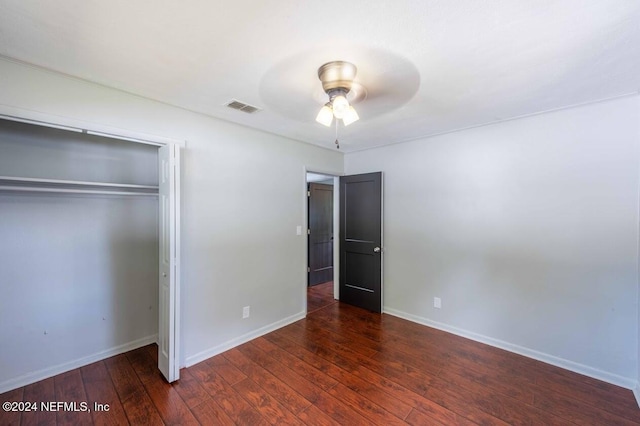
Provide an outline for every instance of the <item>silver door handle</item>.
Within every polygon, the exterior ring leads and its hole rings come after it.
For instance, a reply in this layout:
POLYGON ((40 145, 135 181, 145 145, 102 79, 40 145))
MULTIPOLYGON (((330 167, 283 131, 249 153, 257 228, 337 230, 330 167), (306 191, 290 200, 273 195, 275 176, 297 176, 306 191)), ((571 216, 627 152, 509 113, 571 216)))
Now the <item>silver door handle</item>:
POLYGON ((381 248, 380 247, 376 247, 373 249, 374 253, 379 253, 381 252, 381 248))

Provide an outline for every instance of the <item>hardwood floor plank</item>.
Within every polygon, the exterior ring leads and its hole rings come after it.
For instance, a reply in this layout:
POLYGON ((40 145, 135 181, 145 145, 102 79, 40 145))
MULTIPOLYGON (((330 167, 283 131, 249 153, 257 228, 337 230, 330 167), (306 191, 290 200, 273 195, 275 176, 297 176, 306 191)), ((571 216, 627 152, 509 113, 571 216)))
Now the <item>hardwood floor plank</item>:
POLYGON ((197 425, 199 424, 177 391, 171 384, 167 383, 162 376, 158 374, 153 377, 148 377, 150 379, 143 383, 146 391, 163 421, 167 425, 197 425))
POLYGON ((386 360, 393 360, 394 362, 412 366, 413 367, 432 376, 436 376, 445 364, 446 360, 432 355, 423 353, 417 354, 416 353, 410 354, 392 346, 391 348, 382 350, 372 357, 375 360, 386 362, 386 360))
POLYGON ((333 353, 322 348, 313 342, 301 341, 294 336, 295 340, 289 339, 285 332, 279 330, 264 337, 268 340, 278 344, 289 352, 313 365, 319 369, 328 369, 332 363, 354 372, 358 367, 362 366, 384 377, 397 381, 412 390, 420 394, 424 393, 433 377, 425 374, 409 366, 398 363, 381 363, 372 359, 366 359, 363 366, 356 361, 347 360, 337 354, 333 353), (309 356, 309 352, 318 356, 324 361, 320 362, 314 358, 309 356))
MULTIPOLYGON (((263 362, 262 366, 268 371, 283 381, 308 401, 312 403, 316 401, 320 393, 329 389, 337 384, 337 382, 324 373, 318 370, 276 347, 273 351, 263 351, 271 358, 263 362), (326 383, 323 387, 316 378, 321 378, 320 382, 326 383)), ((265 340, 263 345, 258 346, 256 340, 250 343, 255 346, 261 350, 266 344, 276 346, 265 340)))
POLYGON ((377 404, 366 398, 359 393, 353 390, 341 383, 327 392, 344 403, 350 406, 353 410, 369 420, 374 424, 395 425, 401 425, 405 424, 403 420, 406 416, 408 412, 401 418, 395 416, 377 404))
POLYGON ((381 343, 379 339, 372 339, 360 333, 355 331, 340 319, 339 317, 323 316, 317 315, 319 316, 309 316, 300 323, 309 329, 325 329, 337 335, 343 336, 355 344, 372 349, 376 352, 380 351, 384 347, 381 343))
POLYGON ((439 407, 443 407, 456 414, 477 424, 486 425, 507 426, 508 423, 486 412, 469 400, 457 393, 455 389, 430 388, 425 395, 427 401, 416 403, 416 409, 425 413, 438 415, 439 407))
POLYGON ((461 376, 450 375, 447 380, 439 379, 435 380, 432 384, 432 388, 454 390, 456 394, 471 404, 483 411, 510 424, 531 424, 538 422, 548 425, 562 425, 567 424, 567 421, 550 414, 546 410, 541 410, 528 404, 524 404, 506 395, 494 392, 471 380, 461 376))
POLYGON ((355 411, 349 406, 345 404, 339 399, 323 391, 314 404, 319 410, 329 416, 342 425, 371 425, 371 421, 361 415, 355 411))
POLYGON ((128 421, 125 412, 104 362, 100 361, 81 368, 80 370, 85 389, 91 409, 91 417, 95 425, 127 425, 128 421), (101 405, 105 409, 97 411, 96 403, 101 405))
POLYGON ((276 333, 281 333, 291 339, 306 347, 309 351, 313 352, 321 356, 342 368, 348 369, 354 369, 359 365, 368 365, 372 362, 370 356, 364 355, 344 345, 333 341, 325 335, 317 335, 299 327, 289 326, 277 331, 276 333))
POLYGON ((105 365, 120 399, 123 403, 130 398, 137 392, 144 392, 144 388, 125 353, 109 358, 104 361, 105 365))
MULTIPOLYGON (((24 387, 23 400, 38 403, 52 401, 56 401, 55 394, 54 378, 49 378, 24 387)), ((56 425, 56 412, 43 410, 39 407, 38 411, 34 411, 22 413, 21 420, 21 424, 26 426, 37 425, 56 425)))
POLYGON ((203 425, 213 425, 232 426, 236 424, 224 411, 220 406, 211 399, 209 399, 204 401, 200 404, 192 408, 192 411, 197 420, 203 425))
POLYGON ((317 407, 315 405, 311 405, 306 409, 298 414, 298 418, 307 425, 314 426, 340 426, 341 424, 336 421, 317 407))
MULTIPOLYGON (((270 352, 272 357, 289 366, 320 388, 325 391, 330 389, 337 384, 337 380, 334 379, 323 370, 324 365, 316 365, 308 363, 301 355, 304 356, 304 349, 298 346, 293 342, 275 335, 269 335, 264 337, 275 346, 279 348, 270 352)), ((251 351, 243 346, 239 348, 249 357, 253 356, 251 351)), ((268 368, 277 368, 271 363, 268 368)))
MULTIPOLYGON (((10 411, 4 408, 0 410, 0 425, 20 425, 23 410, 19 410, 20 406, 16 405, 16 410, 12 412, 13 406, 10 411)), ((24 388, 19 388, 0 394, 0 404, 11 403, 19 403, 23 402, 24 388)), ((30 404, 32 402, 26 401, 30 404)), ((36 403, 37 406, 40 403, 36 403)))
POLYGON ((200 382, 202 386, 231 419, 238 424, 265 425, 269 424, 259 412, 252 406, 229 384, 219 375, 214 372, 206 363, 202 362, 194 366, 190 367, 190 371, 196 379, 200 382))
POLYGON ((212 367, 216 373, 223 377, 227 383, 233 385, 247 378, 247 376, 225 358, 223 354, 221 354, 208 359, 205 361, 208 365, 212 367))
POLYGON ((612 414, 625 418, 628 420, 640 423, 640 410, 631 390, 629 390, 625 393, 619 391, 622 389, 612 385, 606 386, 593 386, 585 383, 578 379, 572 380, 566 377, 551 373, 552 374, 538 374, 536 384, 533 388, 536 394, 542 396, 541 394, 561 394, 566 396, 583 402, 612 414))
POLYGON ((499 370, 491 369, 483 369, 481 373, 476 365, 464 365, 464 362, 459 363, 450 362, 446 367, 442 369, 438 377, 446 381, 453 375, 456 377, 462 376, 479 384, 488 389, 511 397, 519 400, 526 404, 533 405, 534 392, 532 386, 506 374, 499 370))
POLYGON ((126 353, 126 356, 134 369, 138 377, 142 383, 156 378, 160 373, 157 367, 157 364, 154 360, 147 347, 142 347, 126 353))
POLYGON ((69 403, 70 407, 65 407, 56 412, 56 423, 59 425, 73 425, 78 424, 78 422, 87 424, 91 423, 91 414, 87 411, 81 411, 85 408, 80 403, 88 403, 88 399, 85 392, 81 375, 80 370, 76 369, 69 372, 58 375, 54 377, 55 401, 69 403))
POLYGON ((233 349, 224 353, 224 356, 254 382, 259 384, 263 388, 279 402, 288 408, 292 413, 297 414, 312 405, 311 402, 303 397, 291 387, 286 384, 286 380, 280 376, 276 376, 260 366, 264 361, 255 362, 248 358, 239 349, 233 349))
POLYGON ((314 312, 329 305, 337 303, 333 296, 333 281, 328 282, 312 286, 307 288, 307 313, 314 312))
POLYGON ((247 377, 246 379, 234 385, 234 389, 240 394, 259 411, 266 420, 272 424, 302 425, 303 424, 294 414, 281 404, 261 387, 256 383, 247 377))
POLYGON ((163 426, 164 424, 160 415, 147 393, 143 391, 143 392, 134 392, 127 400, 122 402, 122 404, 128 419, 131 425, 142 425, 163 426))
MULTIPOLYGON (((338 367, 317 354, 301 350, 296 350, 296 355, 302 360, 322 371, 352 390, 360 394, 373 403, 380 406, 402 420, 410 412, 411 407, 396 397, 388 391, 390 383, 385 382, 384 378, 379 377, 372 381, 368 381, 361 378, 344 369, 338 367)), ((335 395, 332 387, 328 392, 335 395)), ((370 372, 369 377, 375 376, 375 373, 370 372)))
POLYGON ((304 319, 294 324, 296 325, 310 331, 315 335, 319 337, 325 337, 336 343, 347 345, 355 351, 365 356, 370 357, 376 354, 381 348, 379 343, 370 340, 357 335, 357 333, 352 333, 341 331, 328 329, 326 324, 322 324, 322 322, 315 322, 311 320, 304 319))
MULTIPOLYGON (((443 423, 439 422, 431 417, 413 408, 405 420, 408 424, 413 426, 434 425, 450 425, 455 423, 443 423)), ((474 425, 476 423, 470 423, 474 425)))
POLYGON ((194 378, 189 369, 185 368, 180 370, 180 380, 173 383, 173 387, 180 395, 183 400, 190 409, 200 405, 211 398, 207 392, 202 387, 198 381, 194 378))
POLYGON ((467 424, 471 422, 456 413, 431 401, 419 394, 404 387, 393 381, 372 372, 366 368, 360 367, 354 371, 354 374, 372 383, 376 384, 387 393, 402 401, 412 407, 420 407, 423 413, 428 414, 429 417, 435 419, 444 424, 467 424))
POLYGON ((146 350, 149 355, 153 361, 153 364, 157 366, 158 364, 158 345, 154 343, 146 346, 145 347, 146 350))
POLYGON ((534 405, 544 411, 569 421, 583 425, 632 425, 637 423, 611 413, 585 402, 574 399, 558 393, 544 393, 540 392, 535 395, 534 405))
POLYGON ((344 316, 338 310, 342 305, 335 304, 337 305, 327 307, 327 308, 314 312, 314 316, 317 320, 330 322, 333 321, 337 323, 333 328, 340 327, 347 328, 353 332, 357 332, 361 337, 373 342, 382 343, 385 332, 378 327, 371 326, 365 323, 359 324, 357 328, 348 327, 349 319, 348 315, 344 316))

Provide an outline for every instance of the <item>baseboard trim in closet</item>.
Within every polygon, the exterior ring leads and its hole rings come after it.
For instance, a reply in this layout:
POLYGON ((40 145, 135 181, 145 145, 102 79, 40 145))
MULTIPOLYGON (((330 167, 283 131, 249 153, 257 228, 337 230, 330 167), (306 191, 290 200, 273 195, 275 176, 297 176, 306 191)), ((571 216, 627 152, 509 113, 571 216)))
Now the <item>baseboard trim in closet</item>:
POLYGON ((216 346, 200 352, 192 356, 186 358, 185 363, 186 363, 185 367, 189 367, 221 353, 271 332, 304 318, 306 315, 304 311, 298 313, 255 330, 235 338, 216 346))
POLYGON ((153 343, 157 343, 158 335, 155 334, 150 336, 145 337, 84 357, 48 368, 43 369, 20 376, 0 383, 0 394, 24 386, 31 384, 68 371, 73 370, 104 359, 145 346, 153 343))

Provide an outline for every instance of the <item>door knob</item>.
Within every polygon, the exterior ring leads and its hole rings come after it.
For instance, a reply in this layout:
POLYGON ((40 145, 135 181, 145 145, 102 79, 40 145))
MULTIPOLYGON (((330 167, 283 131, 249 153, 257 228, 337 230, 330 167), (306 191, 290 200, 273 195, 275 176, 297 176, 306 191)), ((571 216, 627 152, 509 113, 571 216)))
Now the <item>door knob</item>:
POLYGON ((381 252, 381 248, 380 247, 376 247, 373 249, 374 253, 379 253, 381 252))
POLYGON ((166 277, 167 275, 164 271, 162 274, 163 277, 166 277))

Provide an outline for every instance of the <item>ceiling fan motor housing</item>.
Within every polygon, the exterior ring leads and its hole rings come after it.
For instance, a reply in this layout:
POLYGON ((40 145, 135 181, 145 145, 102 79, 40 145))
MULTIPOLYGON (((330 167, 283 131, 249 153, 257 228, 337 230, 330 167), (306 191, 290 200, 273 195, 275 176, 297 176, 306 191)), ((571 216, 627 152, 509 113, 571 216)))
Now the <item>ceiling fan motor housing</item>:
POLYGON ((321 66, 318 70, 318 76, 322 83, 323 89, 330 97, 338 95, 341 91, 344 95, 351 90, 352 84, 357 72, 356 66, 349 62, 343 61, 332 61, 321 66))

